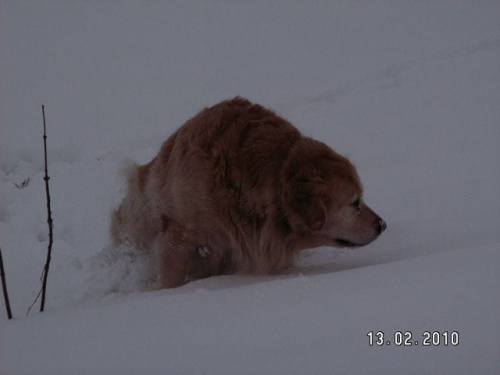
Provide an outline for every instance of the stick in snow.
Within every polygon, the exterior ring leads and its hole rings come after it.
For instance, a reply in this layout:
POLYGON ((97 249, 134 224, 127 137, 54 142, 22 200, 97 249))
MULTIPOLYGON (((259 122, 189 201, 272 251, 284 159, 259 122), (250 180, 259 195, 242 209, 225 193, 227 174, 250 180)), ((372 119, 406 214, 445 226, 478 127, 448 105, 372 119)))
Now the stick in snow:
POLYGON ((29 308, 26 315, 28 315, 34 305, 37 301, 41 294, 42 296, 41 304, 40 308, 40 312, 44 312, 45 305, 46 291, 48 274, 51 258, 52 247, 53 241, 53 222, 51 214, 50 196, 49 187, 49 180, 47 164, 47 150, 46 141, 47 137, 46 130, 45 109, 43 104, 42 106, 43 126, 44 154, 45 174, 44 178, 46 190, 46 195, 48 218, 47 220, 49 229, 49 240, 46 263, 43 270, 42 275, 42 286, 39 292, 31 306, 29 308))
POLYGON ((2 284, 4 299, 6 307, 8 318, 9 320, 12 319, 12 315, 9 298, 7 289, 6 280, 4 269, 2 253, 0 247, 0 272, 2 284))
POLYGON ((51 214, 51 204, 49 188, 49 180, 47 164, 47 145, 46 141, 47 137, 46 133, 46 129, 45 110, 44 105, 42 105, 43 125, 44 131, 43 135, 44 145, 44 152, 45 174, 44 178, 46 191, 47 208, 48 216, 47 220, 49 229, 49 240, 46 263, 44 267, 43 275, 42 292, 42 297, 40 311, 42 312, 44 311, 46 294, 47 280, 51 258, 52 247, 53 241, 53 222, 51 214))

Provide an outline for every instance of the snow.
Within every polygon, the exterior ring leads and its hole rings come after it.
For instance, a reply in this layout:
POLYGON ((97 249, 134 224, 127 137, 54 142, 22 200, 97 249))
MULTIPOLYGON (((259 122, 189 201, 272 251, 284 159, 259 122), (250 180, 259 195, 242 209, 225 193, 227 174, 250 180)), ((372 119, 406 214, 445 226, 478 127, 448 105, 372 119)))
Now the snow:
POLYGON ((15 320, 7 321, 4 305, 0 303, 0 374, 122 374, 126 373, 211 374, 500 374, 500 196, 500 55, 500 3, 441 1, 301 2, 295 1, 209 2, 141 1, 51 2, 5 1, 0 5, 0 241, 15 320), (151 291, 151 260, 125 247, 116 249, 109 246, 109 213, 122 197, 124 186, 119 171, 132 160, 141 163, 152 159, 164 139, 200 109, 239 94, 274 109, 303 131, 347 155, 356 164, 365 187, 365 199, 388 223, 388 230, 374 243, 354 251, 323 248, 305 251, 294 269, 280 275, 261 277, 225 276, 196 281, 174 290, 151 291), (55 234, 46 312, 25 314, 38 292, 48 241, 43 170, 41 104, 46 104, 50 183, 55 234), (459 332, 459 346, 369 346, 367 332, 382 330, 391 341, 396 331, 411 331, 421 343, 423 331, 459 332))

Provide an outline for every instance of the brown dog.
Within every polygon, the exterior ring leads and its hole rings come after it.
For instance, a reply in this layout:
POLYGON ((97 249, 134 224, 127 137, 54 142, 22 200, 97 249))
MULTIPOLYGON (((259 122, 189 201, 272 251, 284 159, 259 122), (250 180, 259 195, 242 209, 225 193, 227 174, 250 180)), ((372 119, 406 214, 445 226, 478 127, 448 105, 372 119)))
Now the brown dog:
POLYGON ((354 167, 349 161, 321 142, 303 136, 291 124, 268 109, 238 97, 203 110, 180 128, 164 143, 159 153, 149 164, 133 167, 129 170, 128 191, 125 199, 113 214, 111 230, 115 244, 127 243, 139 249, 152 250, 156 258, 159 288, 179 287, 189 279, 229 273, 243 273, 260 274, 272 273, 291 265, 295 254, 303 249, 321 246, 352 247, 365 245, 373 241, 386 227, 386 223, 363 202, 361 183, 354 167))

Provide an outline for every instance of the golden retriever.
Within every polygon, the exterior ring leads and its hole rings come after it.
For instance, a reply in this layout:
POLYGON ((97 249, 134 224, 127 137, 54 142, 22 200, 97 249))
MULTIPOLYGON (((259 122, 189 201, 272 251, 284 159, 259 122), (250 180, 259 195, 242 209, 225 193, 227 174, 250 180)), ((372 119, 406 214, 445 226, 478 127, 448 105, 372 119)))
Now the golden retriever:
POLYGON ((291 124, 268 109, 239 97, 205 109, 188 121, 166 140, 155 159, 145 165, 131 167, 128 172, 128 190, 122 203, 112 214, 111 232, 114 244, 125 243, 154 253, 159 288, 170 288, 180 286, 188 280, 229 273, 265 274, 276 272, 290 266, 299 250, 321 246, 352 247, 365 245, 377 238, 386 227, 386 223, 363 202, 361 183, 354 166, 345 158, 323 143, 304 136, 291 124))

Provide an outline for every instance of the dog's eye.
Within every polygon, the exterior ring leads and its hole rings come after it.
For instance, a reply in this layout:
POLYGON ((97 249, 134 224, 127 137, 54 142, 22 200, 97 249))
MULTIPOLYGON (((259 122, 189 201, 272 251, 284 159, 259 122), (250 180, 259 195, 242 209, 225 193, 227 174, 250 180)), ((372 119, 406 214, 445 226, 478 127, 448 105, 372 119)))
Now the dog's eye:
POLYGON ((351 207, 352 206, 356 208, 359 208, 360 204, 360 198, 357 198, 356 200, 351 203, 351 207))

